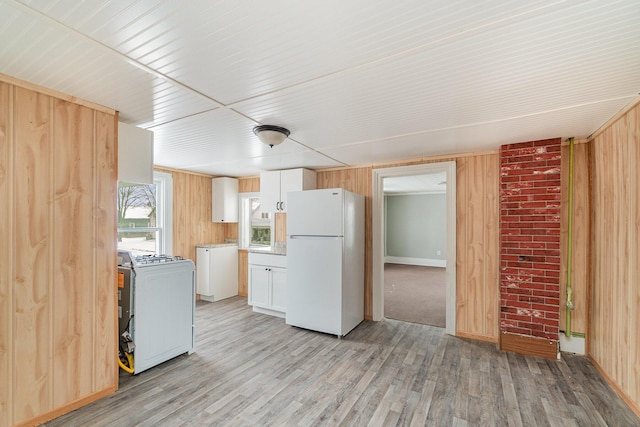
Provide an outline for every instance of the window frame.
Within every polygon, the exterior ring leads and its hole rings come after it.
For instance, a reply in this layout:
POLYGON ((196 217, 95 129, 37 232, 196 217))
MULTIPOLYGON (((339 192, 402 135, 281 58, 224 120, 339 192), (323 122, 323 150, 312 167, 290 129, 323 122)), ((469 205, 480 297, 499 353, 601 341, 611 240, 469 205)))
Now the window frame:
POLYGON ((172 255, 172 227, 173 195, 173 188, 172 175, 169 173, 153 171, 153 182, 156 186, 156 227, 117 228, 117 233, 138 232, 145 232, 156 233, 156 253, 161 254, 172 255))
MULTIPOLYGON (((257 245, 251 244, 252 233, 251 226, 251 216, 250 199, 260 198, 260 192, 245 192, 243 193, 239 193, 238 202, 239 221, 238 228, 238 245, 239 249, 263 249, 267 247, 266 245, 257 245)), ((269 247, 273 247, 275 240, 275 220, 272 212, 269 219, 270 233, 270 242, 269 247)))

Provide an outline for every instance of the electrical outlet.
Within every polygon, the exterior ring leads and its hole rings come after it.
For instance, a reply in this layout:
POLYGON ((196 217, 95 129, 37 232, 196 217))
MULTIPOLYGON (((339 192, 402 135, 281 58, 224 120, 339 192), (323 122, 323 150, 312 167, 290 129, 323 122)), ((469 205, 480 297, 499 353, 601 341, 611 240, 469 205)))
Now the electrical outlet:
POLYGON ((437 250, 436 252, 437 256, 440 256, 441 254, 441 250, 437 250))

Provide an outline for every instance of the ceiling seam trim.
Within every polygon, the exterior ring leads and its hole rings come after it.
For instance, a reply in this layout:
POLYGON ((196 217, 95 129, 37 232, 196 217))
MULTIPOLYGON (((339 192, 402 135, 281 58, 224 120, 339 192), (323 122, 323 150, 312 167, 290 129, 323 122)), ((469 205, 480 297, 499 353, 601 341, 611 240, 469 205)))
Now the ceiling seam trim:
MULTIPOLYGON (((338 160, 312 147, 308 146, 293 138, 289 137, 287 139, 309 150, 317 153, 331 160, 341 164, 345 166, 349 166, 348 164, 338 160)), ((233 112, 240 116, 245 118, 259 125, 266 124, 252 118, 241 112, 230 107, 229 106, 228 110, 233 112)))
POLYGON ((219 107, 224 107, 225 105, 219 101, 203 93, 148 66, 141 63, 118 51, 54 19, 41 12, 15 0, 10 0, 14 7, 20 9, 29 14, 33 15, 54 25, 75 36, 77 36, 109 52, 118 56, 131 65, 149 74, 166 81, 169 83, 188 91, 210 102, 214 103, 219 107))
POLYGON ((576 108, 598 104, 612 101, 623 100, 636 97, 633 95, 631 96, 623 96, 596 101, 572 105, 570 106, 547 110, 539 112, 510 117, 502 119, 493 120, 440 128, 406 133, 383 138, 373 139, 355 142, 346 144, 323 147, 324 150, 332 149, 336 149, 370 143, 401 138, 418 135, 450 130, 461 129, 471 127, 499 123, 504 122, 556 112, 570 110, 576 108))
POLYGON ((149 130, 162 126, 176 122, 185 119, 198 116, 202 114, 210 113, 210 112, 218 110, 223 109, 223 107, 216 107, 210 109, 199 111, 195 113, 186 115, 169 120, 146 127, 144 128, 148 130, 149 130))

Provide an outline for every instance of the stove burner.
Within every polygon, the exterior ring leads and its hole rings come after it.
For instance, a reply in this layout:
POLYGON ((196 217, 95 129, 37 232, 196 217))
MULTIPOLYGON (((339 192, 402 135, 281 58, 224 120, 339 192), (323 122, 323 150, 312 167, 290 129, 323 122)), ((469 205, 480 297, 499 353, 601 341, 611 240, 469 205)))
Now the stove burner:
POLYGON ((135 257, 135 264, 141 265, 146 264, 151 264, 171 262, 184 260, 184 258, 180 256, 170 256, 162 254, 158 255, 144 255, 135 257))

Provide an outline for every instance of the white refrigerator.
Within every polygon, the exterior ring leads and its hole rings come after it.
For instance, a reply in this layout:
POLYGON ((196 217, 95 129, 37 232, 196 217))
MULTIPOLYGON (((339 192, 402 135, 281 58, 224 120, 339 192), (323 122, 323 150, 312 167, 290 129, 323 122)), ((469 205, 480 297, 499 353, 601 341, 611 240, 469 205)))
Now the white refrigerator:
POLYGON ((287 291, 286 324, 339 336, 344 336, 364 320, 364 197, 339 188, 288 192, 287 223, 287 291))

